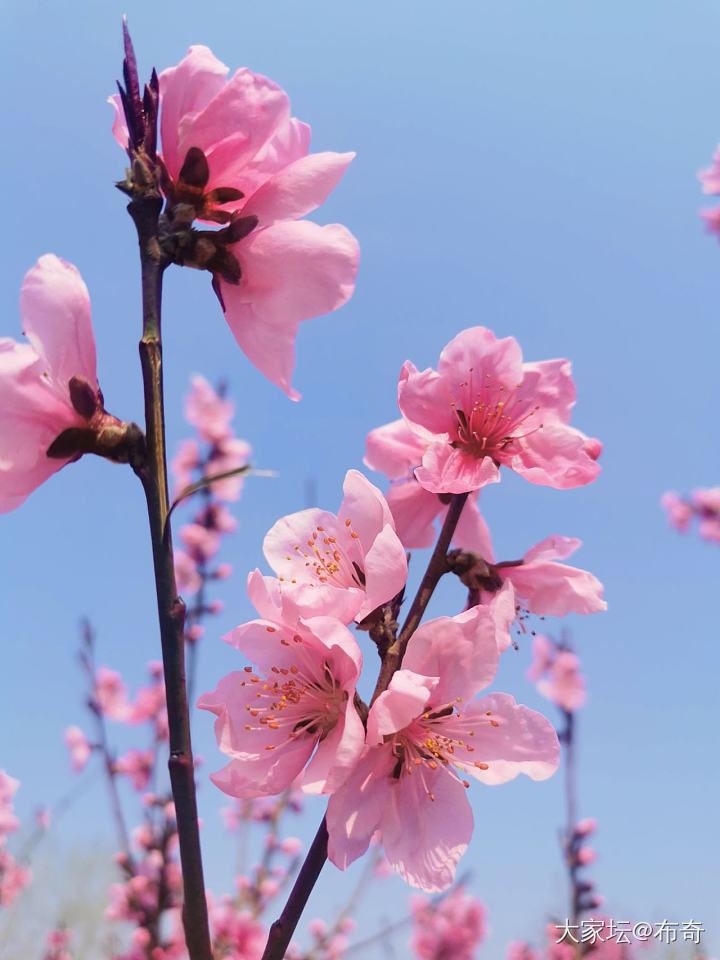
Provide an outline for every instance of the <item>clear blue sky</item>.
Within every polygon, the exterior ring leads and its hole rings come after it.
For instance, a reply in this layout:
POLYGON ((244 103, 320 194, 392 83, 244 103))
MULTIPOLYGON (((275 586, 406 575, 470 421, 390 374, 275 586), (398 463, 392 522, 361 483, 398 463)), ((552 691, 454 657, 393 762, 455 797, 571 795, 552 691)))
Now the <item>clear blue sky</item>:
MULTIPOLYGON (((238 573, 219 592, 227 604, 216 635, 252 615, 243 588, 245 572, 260 562, 261 536, 278 516, 304 507, 306 482, 315 479, 321 506, 336 508, 345 469, 360 466, 366 431, 395 417, 395 379, 406 357, 425 367, 460 328, 480 323, 519 340, 528 359, 571 357, 579 392, 575 423, 605 443, 602 477, 591 487, 563 493, 507 477, 482 497, 499 555, 517 555, 551 532, 583 538, 578 560, 605 581, 609 612, 571 622, 591 693, 581 717, 580 813, 599 820, 595 877, 615 919, 701 920, 708 929, 707 953, 718 952, 718 632, 715 607, 720 560, 717 549, 668 530, 657 502, 663 490, 718 483, 718 311, 720 249, 696 215, 702 201, 694 172, 708 162, 720 134, 720 8, 709 0, 450 2, 283 2, 65 3, 7 0, 0 17, 5 46, 0 75, 4 93, 2 335, 19 335, 18 294, 23 275, 41 253, 52 251, 78 265, 91 291, 101 379, 109 409, 126 419, 141 419, 138 276, 133 229, 113 182, 123 176, 123 156, 110 135, 111 110, 104 102, 121 70, 120 14, 127 11, 143 74, 178 62, 190 43, 206 43, 231 68, 246 65, 279 81, 291 95, 295 115, 313 125, 313 149, 357 150, 357 160, 316 220, 345 223, 360 238, 362 258, 356 295, 346 308, 301 329, 295 383, 305 398, 295 405, 257 373, 234 344, 203 275, 177 269, 168 278, 165 316, 170 447, 185 434, 180 404, 191 372, 227 379, 238 407, 237 430, 253 444, 257 465, 279 470, 279 479, 251 481, 237 512, 242 527, 225 552, 238 573)), ((74 655, 79 615, 90 615, 99 633, 100 660, 140 683, 145 662, 159 655, 142 493, 131 471, 87 459, 55 477, 14 514, 0 518, 2 678, 0 764, 23 781, 17 804, 21 816, 59 795, 70 779, 61 731, 84 720, 74 655)), ((477 834, 463 863, 489 910, 492 935, 483 955, 500 960, 508 940, 539 937, 547 913, 564 913, 565 894, 555 837, 561 818, 561 778, 473 791, 477 834)), ((221 797, 205 782, 201 798, 210 885, 219 892, 230 887, 226 847, 214 814, 221 797)), ((104 794, 93 790, 62 823, 68 845, 110 834, 104 794)), ((543 705, 524 676, 530 652, 507 653, 497 684, 534 707, 543 705)), ((237 656, 210 633, 202 648, 200 690, 237 665, 237 656)), ((393 881, 364 908, 365 925, 404 912, 402 883, 393 881)), ((343 880, 329 867, 310 913, 317 914, 342 901, 343 880)), ((209 718, 196 716, 197 745, 213 770, 220 765, 209 718)), ((434 611, 455 610, 460 593, 447 584, 434 611)), ((318 803, 307 818, 309 832, 323 812, 318 803)))

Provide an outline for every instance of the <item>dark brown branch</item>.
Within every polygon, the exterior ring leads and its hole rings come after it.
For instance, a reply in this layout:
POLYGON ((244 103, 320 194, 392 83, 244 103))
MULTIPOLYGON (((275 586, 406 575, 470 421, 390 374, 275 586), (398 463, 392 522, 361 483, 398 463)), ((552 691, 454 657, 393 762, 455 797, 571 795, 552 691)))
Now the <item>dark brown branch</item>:
POLYGON ((439 537, 424 576, 399 635, 386 652, 370 706, 384 690, 386 690, 394 673, 399 669, 409 640, 419 625, 434 591, 440 579, 449 570, 447 555, 463 508, 469 493, 453 494, 439 537))
POLYGON ((167 520, 169 509, 165 439, 161 329, 162 278, 166 264, 162 261, 157 240, 161 199, 149 193, 132 201, 128 208, 138 231, 142 274, 143 334, 139 346, 144 388, 147 450, 147 463, 137 471, 145 491, 151 535, 169 728, 169 771, 177 822, 184 891, 183 924, 190 960, 213 960, 203 876, 185 674, 184 630, 185 606, 178 594, 175 579, 171 530, 167 520))
POLYGON ((266 946, 261 960, 283 960, 286 951, 311 892, 327 859, 328 837, 325 818, 323 818, 280 917, 271 926, 266 946))

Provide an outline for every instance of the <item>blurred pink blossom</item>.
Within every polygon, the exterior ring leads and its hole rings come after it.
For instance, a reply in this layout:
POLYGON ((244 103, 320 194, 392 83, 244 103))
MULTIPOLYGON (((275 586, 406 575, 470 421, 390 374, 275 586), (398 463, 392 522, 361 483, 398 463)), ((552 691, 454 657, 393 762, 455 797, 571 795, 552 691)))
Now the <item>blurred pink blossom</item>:
POLYGON ((425 898, 413 897, 411 901, 413 928, 411 947, 419 960, 475 960, 477 948, 484 938, 486 931, 486 912, 482 903, 459 886, 435 904, 425 898))

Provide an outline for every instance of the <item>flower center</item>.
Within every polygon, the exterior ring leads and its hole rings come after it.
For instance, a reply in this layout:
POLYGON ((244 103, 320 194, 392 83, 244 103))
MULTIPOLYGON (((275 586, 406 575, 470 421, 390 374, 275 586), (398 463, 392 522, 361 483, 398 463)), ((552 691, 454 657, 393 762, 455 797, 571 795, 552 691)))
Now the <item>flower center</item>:
POLYGON ((271 738, 277 742, 265 743, 264 750, 271 750, 304 734, 323 739, 336 724, 344 708, 348 695, 334 676, 330 665, 327 661, 320 663, 306 655, 302 646, 302 638, 297 635, 293 638, 297 653, 296 663, 282 667, 272 666, 266 677, 256 674, 251 666, 244 668, 249 677, 241 685, 256 687, 254 699, 245 705, 249 715, 245 731, 278 732, 271 738))
POLYGON ((472 742, 477 724, 484 722, 494 729, 501 725, 490 710, 481 717, 472 717, 472 723, 465 720, 463 714, 456 705, 462 702, 462 698, 457 698, 452 703, 440 708, 429 707, 423 715, 401 731, 390 738, 391 750, 397 761, 391 775, 396 781, 405 776, 418 776, 424 791, 431 801, 435 799, 428 782, 431 771, 442 769, 467 788, 470 782, 460 777, 458 771, 465 771, 471 767, 487 771, 489 764, 472 756, 476 750, 472 742))
POLYGON ((452 446, 461 448, 475 459, 490 456, 497 460, 502 460, 503 456, 517 452, 515 444, 543 427, 532 420, 541 408, 529 399, 519 396, 520 384, 513 390, 507 391, 505 385, 494 380, 490 373, 476 376, 474 368, 470 368, 468 380, 459 383, 459 399, 452 401, 453 412, 457 422, 452 446), (524 432, 519 432, 527 422, 530 429, 524 432))
POLYGON ((279 576, 280 580, 290 579, 292 583, 298 583, 298 577, 305 582, 310 578, 310 585, 317 583, 343 588, 365 586, 365 576, 363 566, 364 555, 359 542, 359 536, 352 528, 352 521, 348 518, 329 531, 325 526, 317 526, 303 544, 294 544, 291 554, 284 557, 291 565, 287 572, 290 576, 279 576))

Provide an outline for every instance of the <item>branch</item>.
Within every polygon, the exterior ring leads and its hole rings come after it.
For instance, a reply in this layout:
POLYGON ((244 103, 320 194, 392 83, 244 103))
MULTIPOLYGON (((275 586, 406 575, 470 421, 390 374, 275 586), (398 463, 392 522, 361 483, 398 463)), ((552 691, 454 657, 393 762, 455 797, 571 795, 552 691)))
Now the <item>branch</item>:
POLYGON ((184 891, 183 924, 190 960, 212 960, 212 955, 202 866, 185 675, 184 636, 185 605, 178 595, 175 579, 171 527, 166 523, 169 510, 165 437, 161 331, 162 276, 166 265, 161 258, 157 238, 161 199, 149 193, 131 201, 128 209, 136 225, 139 240, 142 276, 143 334, 139 346, 144 388, 147 450, 147 462, 136 470, 142 482, 146 497, 152 546, 169 727, 169 772, 176 813, 184 891))
POLYGON ((323 818, 280 917, 271 926, 267 943, 261 960, 282 960, 310 895, 327 858, 328 837, 325 818, 323 818))
POLYGON ((462 511, 469 493, 453 494, 453 496, 438 539, 424 576, 398 637, 387 650, 371 702, 371 706, 382 692, 386 690, 394 673, 399 669, 410 638, 419 625, 434 591, 441 577, 449 570, 447 554, 462 511))

